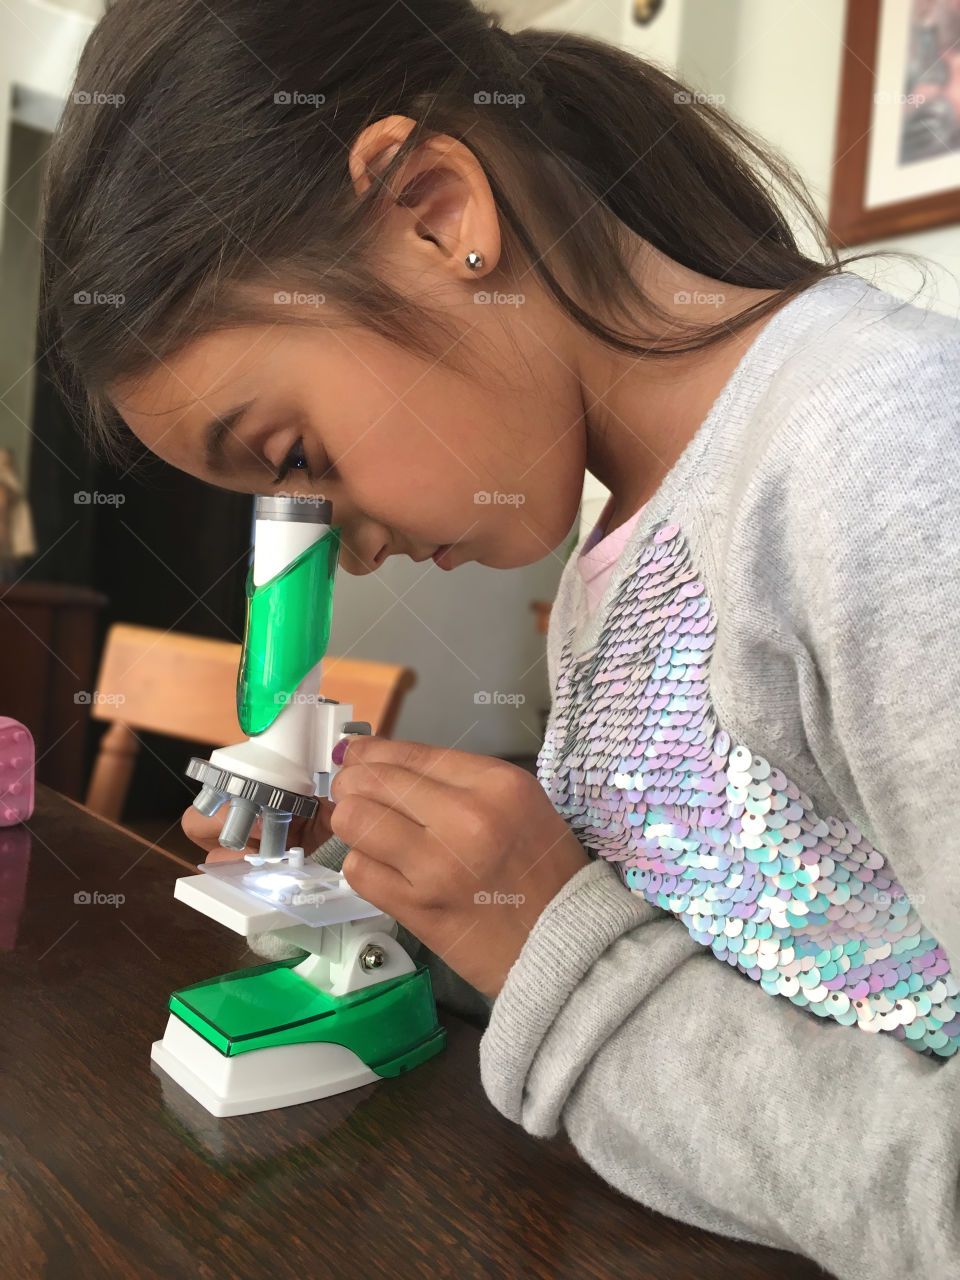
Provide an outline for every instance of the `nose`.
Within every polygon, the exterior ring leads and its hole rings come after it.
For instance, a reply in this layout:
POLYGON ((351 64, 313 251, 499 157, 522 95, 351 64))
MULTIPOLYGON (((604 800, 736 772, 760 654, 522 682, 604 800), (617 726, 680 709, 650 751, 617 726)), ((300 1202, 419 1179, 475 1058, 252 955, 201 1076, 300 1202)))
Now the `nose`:
POLYGON ((352 576, 363 576, 376 571, 382 563, 388 550, 389 542, 383 528, 369 522, 364 525, 352 520, 341 523, 334 508, 333 519, 335 524, 341 524, 339 564, 352 576))

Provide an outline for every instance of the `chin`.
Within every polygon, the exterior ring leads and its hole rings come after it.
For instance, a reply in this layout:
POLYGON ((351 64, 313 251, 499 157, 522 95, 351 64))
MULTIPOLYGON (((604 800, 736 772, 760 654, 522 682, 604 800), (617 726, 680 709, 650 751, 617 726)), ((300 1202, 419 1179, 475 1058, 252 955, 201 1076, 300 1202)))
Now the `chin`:
POLYGON ((476 558, 476 563, 500 570, 510 570, 528 566, 535 563, 549 554, 538 547, 538 554, 529 554, 525 555, 521 552, 516 554, 495 556, 485 559, 476 558))

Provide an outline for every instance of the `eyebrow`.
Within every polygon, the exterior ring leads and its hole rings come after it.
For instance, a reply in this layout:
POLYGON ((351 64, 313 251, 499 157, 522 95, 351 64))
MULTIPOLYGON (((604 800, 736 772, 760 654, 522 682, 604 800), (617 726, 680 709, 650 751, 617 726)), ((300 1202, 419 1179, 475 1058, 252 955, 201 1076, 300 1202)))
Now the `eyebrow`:
POLYGON ((225 438, 239 423, 255 400, 251 399, 233 408, 225 414, 219 415, 208 422, 206 428, 205 456, 207 468, 215 474, 221 474, 228 468, 224 448, 225 438))

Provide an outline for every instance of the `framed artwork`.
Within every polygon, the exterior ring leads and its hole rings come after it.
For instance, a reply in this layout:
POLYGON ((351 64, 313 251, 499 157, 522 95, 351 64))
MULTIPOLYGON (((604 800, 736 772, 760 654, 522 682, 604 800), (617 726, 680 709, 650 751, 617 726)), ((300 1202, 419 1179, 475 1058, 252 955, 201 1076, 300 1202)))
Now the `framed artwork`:
POLYGON ((960 0, 847 0, 843 61, 829 219, 832 240, 840 247, 880 239, 960 221, 960 0))

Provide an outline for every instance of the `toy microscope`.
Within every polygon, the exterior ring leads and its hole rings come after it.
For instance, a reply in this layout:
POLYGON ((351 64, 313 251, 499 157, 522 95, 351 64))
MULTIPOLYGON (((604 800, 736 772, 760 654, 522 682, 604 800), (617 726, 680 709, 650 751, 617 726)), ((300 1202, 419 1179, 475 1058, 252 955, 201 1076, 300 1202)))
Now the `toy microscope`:
POLYGON ((270 496, 256 497, 254 556, 246 581, 246 617, 237 688, 238 719, 247 740, 190 760, 185 773, 203 785, 192 804, 206 816, 229 804, 218 842, 244 855, 233 861, 199 865, 200 874, 178 878, 173 896, 246 938, 266 931, 308 952, 306 957, 270 962, 202 981, 172 993, 164 1036, 152 1045, 152 1061, 216 1116, 234 1116, 313 1100, 403 1073, 441 1051, 447 1034, 438 1023, 429 970, 415 964, 396 940, 397 921, 351 891, 342 874, 307 860, 301 847, 286 848, 289 825, 294 816, 312 817, 337 770, 330 753, 343 733, 371 732, 369 724, 352 720, 353 708, 317 694, 328 640, 341 529, 331 526, 332 504, 322 499, 270 496), (257 815, 263 820, 259 851, 243 854, 257 815))

